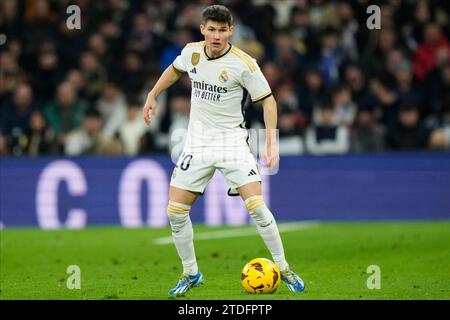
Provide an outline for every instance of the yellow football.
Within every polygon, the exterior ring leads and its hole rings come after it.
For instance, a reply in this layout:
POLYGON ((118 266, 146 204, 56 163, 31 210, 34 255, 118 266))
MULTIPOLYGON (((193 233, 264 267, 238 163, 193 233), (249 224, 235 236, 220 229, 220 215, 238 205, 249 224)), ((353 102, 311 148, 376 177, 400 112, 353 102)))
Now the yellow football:
POLYGON ((280 282, 280 273, 279 269, 275 263, 268 259, 264 258, 255 258, 246 264, 242 270, 241 275, 241 282, 243 287, 245 291, 251 294, 263 294, 274 293, 279 286, 280 282))

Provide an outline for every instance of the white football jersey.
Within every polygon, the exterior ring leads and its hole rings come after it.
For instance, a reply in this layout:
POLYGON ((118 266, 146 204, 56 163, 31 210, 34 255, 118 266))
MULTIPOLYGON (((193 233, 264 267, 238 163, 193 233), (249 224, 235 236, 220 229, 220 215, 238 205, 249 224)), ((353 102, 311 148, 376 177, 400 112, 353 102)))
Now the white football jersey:
POLYGON ((230 147, 241 146, 243 141, 247 140, 247 132, 244 121, 244 106, 248 93, 254 103, 271 95, 271 90, 255 59, 251 57, 233 45, 221 56, 214 58, 209 58, 206 53, 204 41, 187 44, 179 56, 173 61, 173 66, 177 72, 187 72, 190 78, 192 86, 190 119, 186 144, 186 148, 207 147, 230 147))

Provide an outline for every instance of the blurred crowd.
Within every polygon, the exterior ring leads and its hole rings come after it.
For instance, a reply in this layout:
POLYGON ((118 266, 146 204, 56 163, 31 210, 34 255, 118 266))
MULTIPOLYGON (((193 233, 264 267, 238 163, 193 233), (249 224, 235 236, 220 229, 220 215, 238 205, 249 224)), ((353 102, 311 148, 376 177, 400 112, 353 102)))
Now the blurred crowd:
MULTIPOLYGON (((366 153, 390 151, 450 150, 450 0, 326 1, 322 0, 250 1, 229 0, 220 2, 232 10, 235 31, 231 42, 255 58, 258 62, 270 85, 278 104, 279 116, 280 151, 281 155, 366 153), (374 3, 381 8, 381 29, 369 30, 366 23, 370 15, 365 10, 374 3)), ((190 80, 186 75, 159 98, 160 108, 151 126, 145 126, 141 112, 146 96, 164 69, 169 66, 187 42, 203 40, 199 31, 201 9, 218 1, 131 0, 1 0, 0 5, 0 156, 95 155, 140 155, 171 152, 172 144, 171 135, 174 130, 187 127, 190 107, 190 80), (81 29, 70 30, 67 24, 67 6, 77 4, 81 10, 81 29)), ((262 106, 248 101, 245 114, 247 128, 264 128, 262 106)))

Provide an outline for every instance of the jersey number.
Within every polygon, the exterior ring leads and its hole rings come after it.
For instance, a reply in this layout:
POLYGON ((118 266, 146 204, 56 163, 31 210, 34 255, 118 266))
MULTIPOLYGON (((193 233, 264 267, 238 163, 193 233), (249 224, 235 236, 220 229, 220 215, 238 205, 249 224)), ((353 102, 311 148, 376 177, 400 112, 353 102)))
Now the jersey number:
POLYGON ((184 171, 188 170, 190 166, 191 161, 193 157, 193 156, 189 154, 190 155, 186 155, 183 159, 180 165, 180 169, 184 171))

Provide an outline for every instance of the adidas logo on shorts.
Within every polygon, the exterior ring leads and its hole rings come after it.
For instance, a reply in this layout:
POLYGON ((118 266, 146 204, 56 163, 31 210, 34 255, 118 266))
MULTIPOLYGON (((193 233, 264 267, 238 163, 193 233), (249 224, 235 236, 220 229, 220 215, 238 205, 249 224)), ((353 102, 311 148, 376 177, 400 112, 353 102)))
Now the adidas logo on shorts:
POLYGON ((250 176, 257 175, 257 174, 253 169, 249 172, 248 176, 250 176))

